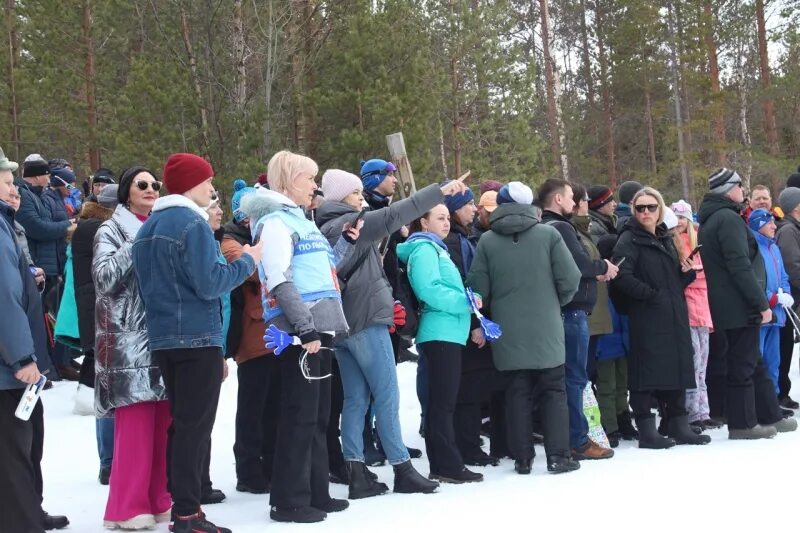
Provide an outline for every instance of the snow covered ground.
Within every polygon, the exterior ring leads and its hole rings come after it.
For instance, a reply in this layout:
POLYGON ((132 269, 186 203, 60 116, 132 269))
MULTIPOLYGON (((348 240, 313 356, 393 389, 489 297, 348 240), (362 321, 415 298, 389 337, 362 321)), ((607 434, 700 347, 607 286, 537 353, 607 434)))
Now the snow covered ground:
MULTIPOLYGON (((277 524, 268 518, 268 496, 236 493, 233 452, 236 374, 232 365, 229 379, 224 383, 213 439, 211 475, 215 487, 223 490, 229 498, 221 504, 205 507, 208 518, 238 533, 293 531, 371 532, 455 530, 542 531, 552 528, 562 531, 746 531, 750 528, 792 530, 797 526, 796 505, 800 474, 800 431, 757 442, 728 441, 724 430, 711 431, 712 444, 702 447, 680 446, 667 451, 639 450, 634 443, 623 442, 612 460, 583 462, 580 471, 559 476, 546 473, 543 449, 538 448, 532 476, 516 475, 512 460, 504 460, 500 466, 478 469, 486 475, 483 484, 444 485, 434 495, 388 495, 356 501, 343 513, 332 514, 320 525, 277 524)), ((84 533, 100 532, 108 489, 97 482, 98 465, 93 418, 72 415, 74 383, 60 382, 43 394, 46 433, 44 461, 45 509, 53 514, 66 514, 72 523, 68 531, 84 533)), ((404 363, 398 367, 401 390, 401 416, 406 444, 424 449, 423 441, 417 433, 419 408, 415 393, 416 364, 404 363)), ((382 481, 392 485, 391 466, 374 469, 382 481)), ((347 487, 331 484, 331 496, 346 499, 347 487)), ((413 460, 418 470, 427 476, 428 466, 425 459, 413 460)), ((791 378, 800 383, 796 365, 791 378)), ((158 530, 167 532, 167 524, 160 524, 158 530)))

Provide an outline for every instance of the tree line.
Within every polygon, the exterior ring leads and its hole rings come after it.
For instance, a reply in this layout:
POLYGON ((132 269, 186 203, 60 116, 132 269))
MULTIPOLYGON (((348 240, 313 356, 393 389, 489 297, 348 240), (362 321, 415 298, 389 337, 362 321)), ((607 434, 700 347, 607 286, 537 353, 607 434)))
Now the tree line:
POLYGON ((208 156, 222 180, 254 179, 274 152, 286 147, 309 155, 323 167, 357 170, 360 160, 386 154, 385 135, 402 130, 417 180, 423 183, 459 175, 469 168, 474 178, 537 182, 554 175, 581 182, 616 184, 632 178, 663 188, 670 196, 698 200, 711 167, 735 166, 746 180, 776 187, 800 163, 800 0, 283 0, 5 0, 0 106, 7 110, 7 120, 0 130, 0 146, 18 161, 31 152, 70 159, 83 176, 102 165, 116 170, 138 161, 158 169, 170 152, 189 151, 208 156))

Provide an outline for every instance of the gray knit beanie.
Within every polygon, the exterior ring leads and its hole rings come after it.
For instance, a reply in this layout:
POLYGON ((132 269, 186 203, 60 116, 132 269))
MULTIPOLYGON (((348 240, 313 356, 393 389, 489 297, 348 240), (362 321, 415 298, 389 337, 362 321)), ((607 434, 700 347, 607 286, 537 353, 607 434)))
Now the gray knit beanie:
POLYGON ((790 214, 800 203, 800 188, 796 187, 788 187, 781 192, 778 198, 778 204, 786 215, 790 214))

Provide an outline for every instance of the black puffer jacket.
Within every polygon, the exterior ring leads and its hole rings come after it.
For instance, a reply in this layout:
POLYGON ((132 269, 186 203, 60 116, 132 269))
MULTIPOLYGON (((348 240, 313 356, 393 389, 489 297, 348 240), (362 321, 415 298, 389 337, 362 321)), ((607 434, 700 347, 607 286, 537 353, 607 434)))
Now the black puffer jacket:
POLYGON ((672 238, 663 225, 659 226, 655 236, 646 230, 632 217, 625 225, 614 249, 613 260, 616 264, 624 258, 617 276, 612 282, 615 288, 625 295, 629 301, 630 333, 629 369, 628 382, 630 390, 640 391, 657 390, 674 390, 695 388, 693 353, 684 288, 695 279, 695 272, 682 273, 672 238))
POLYGON ((729 329, 759 325, 761 321, 760 312, 770 308, 765 293, 766 273, 756 240, 739 214, 740 205, 721 195, 706 194, 698 211, 700 227, 697 241, 703 245, 702 256, 708 287, 708 299, 715 329, 729 329))
POLYGON ((81 346, 84 351, 94 350, 95 338, 95 305, 96 295, 92 273, 93 245, 95 235, 103 222, 111 218, 113 210, 101 206, 97 203, 89 200, 83 204, 77 227, 72 238, 73 270, 73 276, 81 346))

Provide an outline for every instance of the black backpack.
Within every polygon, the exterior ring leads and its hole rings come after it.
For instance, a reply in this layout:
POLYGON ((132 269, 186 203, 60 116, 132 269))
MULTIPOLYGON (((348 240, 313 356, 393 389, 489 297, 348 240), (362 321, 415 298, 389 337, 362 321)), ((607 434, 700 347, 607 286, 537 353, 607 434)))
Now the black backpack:
POLYGON ((416 334, 419 322, 421 307, 408 278, 408 266, 401 262, 399 262, 398 284, 395 293, 395 297, 405 309, 406 313, 406 324, 398 329, 397 333, 412 343, 416 334))

